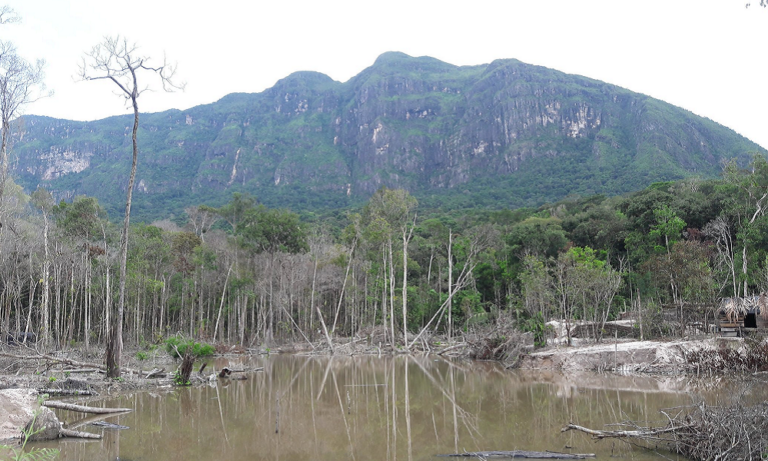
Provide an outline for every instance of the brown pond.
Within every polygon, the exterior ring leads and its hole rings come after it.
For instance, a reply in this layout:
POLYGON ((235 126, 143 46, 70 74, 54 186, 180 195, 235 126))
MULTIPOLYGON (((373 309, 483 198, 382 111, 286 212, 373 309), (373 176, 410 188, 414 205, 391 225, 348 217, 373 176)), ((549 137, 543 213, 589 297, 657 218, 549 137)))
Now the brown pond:
MULTIPOLYGON (((519 370, 510 371, 495 363, 450 362, 432 357, 344 357, 326 358, 291 356, 254 357, 246 366, 264 366, 264 371, 248 374, 248 380, 219 382, 207 386, 130 394, 100 401, 96 405, 135 408, 131 414, 106 419, 130 429, 106 430, 87 425, 80 429, 104 433, 103 441, 65 441, 51 445, 61 450, 58 460, 196 461, 201 460, 428 460, 439 454, 473 451, 507 450, 554 451, 597 454, 598 458, 639 459, 662 459, 659 454, 617 441, 594 442, 581 433, 560 433, 561 426, 570 422, 597 429, 614 422, 632 420, 644 425, 662 420, 660 409, 688 404, 704 395, 710 400, 736 386, 700 381, 693 383, 682 377, 651 378, 593 374, 567 375, 519 370)), ((60 418, 69 422, 80 416, 60 411, 60 418)), ((218 369, 229 363, 218 358, 214 364, 218 369)))

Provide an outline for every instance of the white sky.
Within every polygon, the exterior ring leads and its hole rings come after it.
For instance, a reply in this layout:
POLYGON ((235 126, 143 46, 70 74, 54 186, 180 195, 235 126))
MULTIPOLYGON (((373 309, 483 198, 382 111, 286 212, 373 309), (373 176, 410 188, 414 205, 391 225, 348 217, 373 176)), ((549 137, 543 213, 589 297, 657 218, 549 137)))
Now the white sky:
POLYGON ((179 77, 188 83, 185 93, 146 93, 138 100, 143 113, 210 103, 232 92, 261 92, 295 70, 315 70, 343 82, 370 66, 383 51, 401 51, 413 56, 428 55, 456 65, 483 64, 499 58, 511 58, 597 79, 656 97, 721 123, 768 148, 768 9, 759 7, 759 0, 650 0, 640 1, 544 0, 388 1, 290 0, 250 1, 150 0, 0 0, 23 16, 23 23, 0 27, 0 38, 14 41, 23 56, 48 60, 46 82, 56 95, 27 107, 27 113, 79 120, 91 120, 128 112, 120 98, 111 94, 113 87, 107 82, 74 82, 77 65, 84 53, 108 35, 121 34, 138 43, 147 54, 162 60, 163 52, 179 65, 179 77))

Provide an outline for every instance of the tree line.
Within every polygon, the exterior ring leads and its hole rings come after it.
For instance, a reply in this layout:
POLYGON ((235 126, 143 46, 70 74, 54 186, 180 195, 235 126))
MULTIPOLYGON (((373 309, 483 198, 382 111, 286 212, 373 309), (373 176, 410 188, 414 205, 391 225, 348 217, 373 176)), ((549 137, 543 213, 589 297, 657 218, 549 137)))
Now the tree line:
MULTIPOLYGON (((326 340, 376 332, 383 343, 409 349, 420 333, 452 336, 502 317, 514 320, 521 329, 535 331, 551 319, 574 322, 588 319, 598 339, 606 322, 642 305, 648 337, 663 326, 653 320, 664 306, 678 307, 714 306, 721 297, 754 295, 768 290, 768 237, 764 203, 768 197, 768 162, 758 155, 747 169, 729 163, 721 179, 658 183, 629 196, 574 198, 532 209, 441 213, 428 209, 421 218, 416 200, 406 191, 381 188, 362 209, 348 211, 344 228, 303 223, 295 212, 267 208, 249 195, 237 194, 223 207, 196 206, 186 209, 186 222, 133 223, 129 229, 125 287, 124 334, 130 343, 152 342, 176 334, 218 342, 254 345, 326 340)), ((44 345, 57 348, 76 343, 88 348, 106 342, 119 290, 120 231, 92 196, 56 203, 43 188, 27 196, 9 180, 3 204, 6 225, 0 231, 0 306, 4 332, 33 331, 44 345)))

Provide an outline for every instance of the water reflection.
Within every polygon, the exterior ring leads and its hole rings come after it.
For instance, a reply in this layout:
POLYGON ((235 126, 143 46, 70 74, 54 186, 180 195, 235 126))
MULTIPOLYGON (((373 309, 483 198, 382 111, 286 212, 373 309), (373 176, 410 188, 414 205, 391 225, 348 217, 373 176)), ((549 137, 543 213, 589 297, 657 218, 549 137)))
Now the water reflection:
MULTIPOLYGON (((105 401, 106 406, 135 407, 135 412, 107 420, 131 428, 127 430, 104 430, 104 440, 94 442, 68 441, 59 444, 61 460, 214 460, 369 460, 386 461, 431 459, 438 453, 499 450, 566 451, 636 459, 660 459, 652 452, 635 449, 621 442, 594 442, 579 432, 560 433, 560 427, 569 422, 597 429, 616 421, 631 420, 650 425, 659 420, 659 409, 691 403, 693 387, 683 378, 654 379, 585 374, 566 376, 554 373, 511 372, 493 363, 450 362, 425 356, 407 357, 336 357, 330 358, 280 356, 254 359, 234 366, 264 367, 263 372, 249 374, 247 381, 221 381, 211 386, 129 394, 105 401)), ((218 359, 216 368, 232 364, 218 359)), ((77 416, 65 415, 68 421, 77 416)))

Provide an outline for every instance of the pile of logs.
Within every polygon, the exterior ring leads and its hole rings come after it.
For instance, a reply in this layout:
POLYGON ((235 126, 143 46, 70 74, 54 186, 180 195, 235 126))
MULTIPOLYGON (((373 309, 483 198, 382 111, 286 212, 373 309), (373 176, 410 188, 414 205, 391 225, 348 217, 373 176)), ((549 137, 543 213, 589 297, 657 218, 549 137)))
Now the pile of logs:
MULTIPOLYGON (((95 439, 100 439, 102 435, 93 433, 73 430, 87 423, 93 423, 101 419, 119 414, 124 414, 133 410, 128 408, 116 408, 92 407, 48 400, 42 403, 42 408, 30 422, 24 427, 24 432, 31 435, 27 441, 49 440, 64 437, 69 437, 95 439), (76 412, 100 415, 96 418, 87 418, 65 427, 58 419, 52 408, 76 412)), ((106 423, 109 427, 122 428, 126 427, 106 423)))
POLYGON ((740 403, 725 407, 711 406, 700 404, 661 412, 666 418, 666 424, 656 427, 642 427, 630 422, 622 423, 628 430, 595 430, 572 424, 565 426, 562 431, 576 430, 589 434, 595 439, 616 438, 636 441, 643 441, 657 446, 666 444, 671 451, 693 460, 707 460, 716 459, 721 461, 751 459, 763 459, 764 454, 768 452, 768 404, 764 403, 752 406, 745 406, 740 403))

